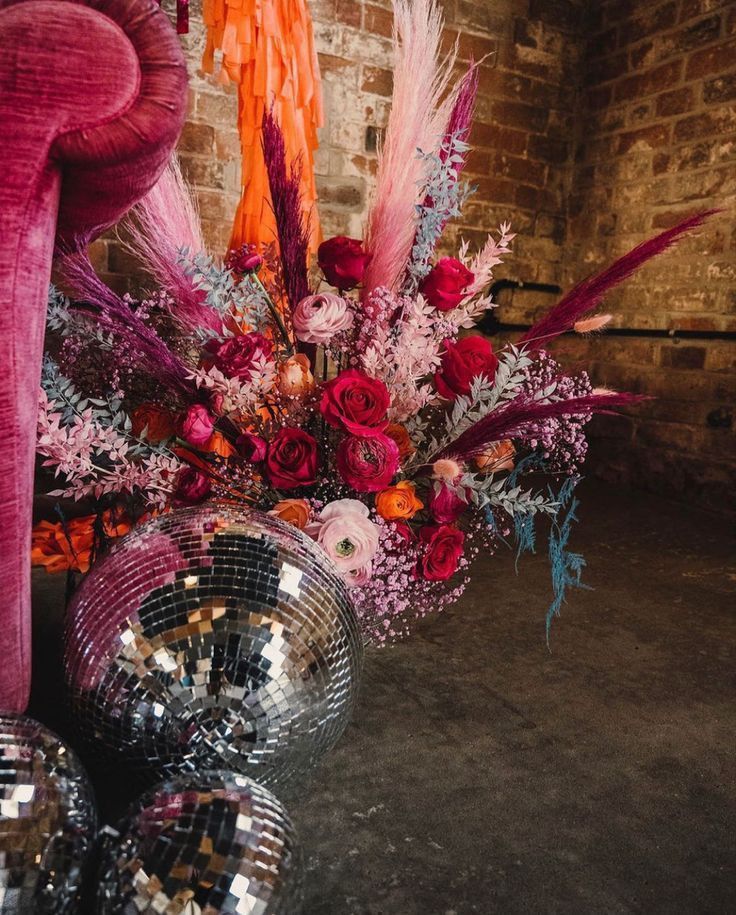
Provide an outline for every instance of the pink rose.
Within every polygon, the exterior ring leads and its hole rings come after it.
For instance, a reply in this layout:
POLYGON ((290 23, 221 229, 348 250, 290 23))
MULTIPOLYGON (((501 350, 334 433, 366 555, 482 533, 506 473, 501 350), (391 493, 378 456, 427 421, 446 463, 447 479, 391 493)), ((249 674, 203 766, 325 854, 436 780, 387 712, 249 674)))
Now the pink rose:
POLYGON ((342 574, 357 576, 355 581, 367 581, 366 575, 370 576, 370 563, 376 552, 379 540, 379 527, 370 520, 368 507, 356 499, 342 499, 329 503, 322 511, 318 519, 307 527, 307 531, 323 548, 342 574))
POLYGON ((427 525, 420 530, 420 539, 425 549, 419 563, 419 570, 426 581, 444 581, 451 577, 457 570, 462 555, 465 536, 461 530, 449 524, 427 525))
POLYGON ((269 480, 275 488, 290 489, 313 484, 316 480, 318 461, 317 443, 313 436, 303 430, 289 427, 282 427, 269 444, 266 462, 269 480))
POLYGON ((419 291, 432 306, 443 312, 449 311, 458 307, 465 295, 465 290, 474 282, 474 274, 470 271, 457 259, 450 257, 445 257, 440 259, 423 280, 419 287, 419 291))
POLYGON ((181 435, 189 444, 199 447, 207 444, 211 437, 214 429, 215 420, 204 405, 196 404, 189 408, 181 423, 181 435))
POLYGON ((434 520, 440 523, 451 523, 457 520, 468 507, 468 503, 462 500, 452 488, 443 483, 430 485, 428 504, 428 508, 434 520), (434 487, 439 486, 439 493, 434 487))
POLYGON ((192 505, 200 503, 210 494, 211 486, 209 477, 204 473, 192 467, 186 466, 180 472, 177 479, 177 485, 174 496, 175 501, 187 505, 192 505))
POLYGON ((265 440, 259 436, 253 433, 245 432, 236 439, 236 446, 239 455, 247 461, 254 463, 259 463, 266 459, 267 445, 265 440))
POLYGON ((331 293, 325 293, 309 296, 301 300, 294 310, 292 317, 294 330, 298 340, 306 343, 323 344, 329 343, 334 335, 339 332, 347 329, 352 325, 353 317, 344 299, 331 293))
POLYGON ((342 372, 335 378, 324 385, 320 405, 320 411, 330 425, 336 428, 342 428, 356 435, 370 436, 382 431, 387 426, 387 412, 390 405, 390 397, 387 387, 382 381, 372 378, 362 371, 355 369, 349 369, 342 372))
POLYGON ((361 283, 370 257, 363 249, 362 241, 344 236, 336 236, 322 243, 318 250, 318 264, 328 282, 333 286, 343 291, 351 290, 361 283))
POLYGON ((369 437, 347 436, 338 446, 336 457, 337 469, 344 482, 359 492, 377 492, 389 485, 399 466, 399 448, 392 439, 381 433, 369 437))
POLYGON ((253 332, 230 338, 217 346, 214 350, 214 361, 216 366, 225 376, 243 381, 250 381, 255 362, 262 357, 268 359, 272 357, 273 343, 261 334, 253 332))

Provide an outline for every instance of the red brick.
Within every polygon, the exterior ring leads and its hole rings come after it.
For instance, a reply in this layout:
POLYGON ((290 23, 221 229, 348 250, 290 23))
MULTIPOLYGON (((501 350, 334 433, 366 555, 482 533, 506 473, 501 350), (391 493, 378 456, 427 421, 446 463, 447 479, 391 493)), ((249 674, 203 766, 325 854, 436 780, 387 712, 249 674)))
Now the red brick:
POLYGON ((682 60, 675 60, 645 72, 636 74, 614 85, 614 98, 618 101, 637 99, 659 92, 671 86, 679 79, 682 68, 682 60))
POLYGON ((681 29, 673 35, 673 43, 675 48, 680 51, 690 50, 717 40, 720 34, 721 20, 720 16, 716 15, 700 20, 681 29))
POLYGON ((361 85, 362 91, 386 97, 390 97, 393 90, 393 74, 391 70, 375 67, 365 66, 363 69, 363 79, 361 85))
POLYGON ((670 137, 670 131, 668 126, 661 124, 657 124, 621 134, 618 138, 617 152, 621 155, 627 153, 631 148, 637 144, 642 143, 651 148, 655 148, 665 145, 668 141, 670 137))
POLYGON ((632 19, 620 25, 619 42, 621 46, 627 45, 645 38, 654 33, 660 32, 676 23, 677 15, 677 4, 673 1, 658 7, 648 14, 637 19, 632 19))
POLYGON ((506 177, 539 187, 544 187, 546 170, 545 164, 528 159, 507 155, 503 152, 499 152, 495 159, 495 166, 496 174, 500 177, 506 177))
POLYGON ((736 109, 730 107, 705 112, 682 119, 675 124, 674 137, 676 141, 696 140, 705 137, 709 137, 715 134, 728 132, 736 126, 736 109))
MULTIPOLYGON (((359 28, 361 24, 361 10, 360 5, 353 0, 336 0, 335 18, 339 22, 350 27, 359 28)), ((372 28, 368 31, 374 31, 372 28)))
POLYGON ((570 149, 568 142, 562 138, 551 136, 543 136, 531 135, 528 141, 528 153, 530 157, 543 162, 549 162, 557 164, 561 164, 567 161, 569 157, 570 149))
POLYGON ((679 20, 682 22, 728 6, 732 4, 732 0, 683 0, 679 20))
POLYGON ((702 346, 694 346, 679 344, 662 348, 660 355, 660 363, 663 367, 688 370, 697 369, 701 369, 705 366, 706 349, 702 346))
POLYGON ((587 85, 595 85, 599 83, 606 82, 620 77, 627 73, 628 69, 628 58, 626 52, 620 52, 615 55, 604 58, 595 59, 591 61, 585 69, 585 79, 587 85))
MULTIPOLYGON (((388 37, 392 36, 393 24, 393 15, 388 9, 368 4, 364 8, 364 27, 366 31, 388 37)), ((354 0, 346 0, 358 9, 358 16, 360 12, 360 5, 354 0)))
POLYGON ((523 154, 527 147, 527 136, 525 132, 504 127, 494 124, 488 124, 476 120, 471 129, 470 141, 472 145, 505 150, 510 154, 523 154))
POLYGON ((213 127, 207 124, 199 123, 188 121, 183 127, 179 142, 180 149, 193 153, 206 154, 212 153, 214 146, 215 131, 213 127))
POLYGON ((656 109, 657 115, 664 117, 683 113, 691 109, 693 102, 693 93, 691 87, 685 87, 660 94, 656 100, 656 109))
POLYGON ((560 29, 575 30, 581 25, 581 10, 579 5, 569 0, 530 0, 529 9, 529 19, 538 19, 560 29))
POLYGON ((721 76, 706 82, 703 88, 703 100, 708 103, 729 101, 736 98, 736 70, 733 73, 721 76))
POLYGON ((718 74, 736 67, 736 39, 700 50, 691 54, 687 62, 686 79, 693 79, 714 73, 718 74))
POLYGON ((514 128, 519 128, 538 133, 543 132, 547 124, 548 116, 548 109, 538 106, 505 100, 495 102, 493 106, 494 117, 503 125, 514 128))

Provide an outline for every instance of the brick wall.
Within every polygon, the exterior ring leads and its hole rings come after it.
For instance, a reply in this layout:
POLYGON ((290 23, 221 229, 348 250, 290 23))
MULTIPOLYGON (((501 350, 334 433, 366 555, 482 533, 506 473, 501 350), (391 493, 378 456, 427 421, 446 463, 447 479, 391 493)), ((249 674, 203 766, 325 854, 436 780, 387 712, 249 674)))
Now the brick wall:
MULTIPOLYGON (((722 206, 728 211, 691 240, 647 268, 608 299, 617 326, 642 329, 736 331, 736 106, 736 4, 722 0, 670 0, 647 3, 610 0, 590 5, 589 36, 582 58, 575 160, 568 209, 567 280, 603 264, 647 236, 668 227, 695 209, 722 206)), ((596 420, 598 436, 593 456, 599 474, 685 497, 710 508, 736 507, 736 444, 732 422, 736 388, 736 341, 603 337, 589 344, 564 341, 571 354, 594 362, 594 376, 599 383, 653 394, 657 398, 629 418, 596 420)))
MULTIPOLYGON (((736 190, 736 4, 727 0, 595 0, 443 0, 447 49, 457 40, 461 62, 484 58, 469 174, 478 191, 465 208, 462 223, 447 230, 450 248, 460 235, 478 243, 503 220, 510 219, 517 234, 514 257, 498 275, 567 286, 645 237, 699 206, 733 205, 736 190)), ((596 382, 654 393, 659 399, 626 418, 596 419, 591 468, 604 476, 677 494, 709 507, 722 507, 726 487, 734 491, 733 405, 735 343, 604 337, 593 341, 565 338, 557 346, 573 363, 592 364, 596 382)), ((345 233, 360 237, 375 168, 375 144, 386 123, 391 89, 389 0, 310 0, 326 101, 326 121, 316 162, 324 234, 345 233)), ((618 327, 735 330, 736 234, 732 217, 725 217, 609 299, 618 327)), ((192 0, 192 33, 184 38, 191 74, 189 118, 180 145, 180 156, 199 199, 207 239, 214 251, 224 250, 240 187, 235 93, 197 75, 203 39, 199 2, 192 0)), ((97 266, 112 284, 126 289, 133 269, 114 237, 94 243, 97 266)), ((518 293, 498 310, 503 320, 528 323, 542 303, 540 295, 518 293)))

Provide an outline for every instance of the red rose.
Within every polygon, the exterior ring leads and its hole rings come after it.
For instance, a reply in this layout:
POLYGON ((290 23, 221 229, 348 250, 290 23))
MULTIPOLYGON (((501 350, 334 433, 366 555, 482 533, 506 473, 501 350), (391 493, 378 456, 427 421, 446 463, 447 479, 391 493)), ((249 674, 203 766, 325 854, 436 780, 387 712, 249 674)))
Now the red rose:
POLYGON ((282 489, 289 489, 313 484, 316 480, 318 460, 317 443, 313 436, 298 428, 281 428, 269 445, 266 462, 269 479, 274 487, 282 489))
POLYGON ((453 400, 459 395, 467 395, 470 391, 471 381, 478 376, 484 376, 490 381, 494 379, 499 361, 493 353, 490 342, 484 338, 476 335, 463 338, 456 343, 446 340, 444 345, 445 349, 441 359, 441 371, 435 374, 435 382, 438 392, 444 397, 453 400))
POLYGON ((238 454, 246 460, 252 463, 257 463, 261 462, 266 458, 267 444, 263 438, 253 433, 245 432, 236 439, 236 445, 238 454))
POLYGON ((370 377, 361 370, 347 369, 324 386, 320 406, 320 411, 330 425, 336 428, 343 428, 354 435, 369 436, 378 434, 384 430, 387 424, 387 411, 390 405, 390 396, 386 385, 381 381, 370 377))
POLYGON ((377 492, 389 485, 399 466, 399 450, 395 442, 384 434, 380 433, 368 437, 348 436, 338 446, 336 457, 338 471, 344 482, 359 492, 377 492))
POLYGON ((209 494, 211 490, 210 478, 204 473, 192 467, 187 466, 180 471, 177 480, 177 486, 174 497, 177 502, 189 505, 197 504, 203 501, 209 494))
POLYGON ((394 521, 393 523, 396 533, 401 537, 405 544, 410 544, 416 541, 416 537, 409 524, 403 521, 394 521))
POLYGON ((213 433, 215 420, 204 405, 196 404, 189 408, 181 423, 181 435, 189 444, 199 447, 206 445, 213 433))
POLYGON ((420 532, 420 540, 424 546, 424 551, 419 563, 420 572, 425 580, 432 581, 444 581, 451 577, 456 571, 463 553, 463 547, 465 536, 461 530, 449 524, 425 525, 420 532))
POLYGON ((343 236, 336 236, 322 243, 318 250, 318 264, 328 282, 341 291, 351 290, 362 282, 367 264, 370 259, 370 255, 364 252, 361 241, 343 236))
POLYGON ((257 252, 256 246, 252 244, 243 244, 239 249, 231 249, 226 260, 226 266, 231 272, 243 275, 257 272, 263 264, 263 259, 257 252))
POLYGON ((440 259, 423 280, 419 287, 419 291, 431 305, 441 311, 446 312, 458 307, 465 295, 465 290, 474 282, 474 274, 463 265, 459 260, 449 257, 445 257, 440 259))
POLYGON ((259 333, 249 333, 231 338, 218 345, 214 351, 214 359, 216 367, 228 377, 235 378, 245 381, 250 381, 252 369, 257 358, 262 357, 271 358, 273 347, 272 342, 259 333))
POLYGON ((443 483, 440 483, 439 494, 435 490, 434 482, 430 487, 428 502, 428 508, 434 520, 440 523, 450 523, 456 521, 468 506, 468 503, 462 500, 455 491, 443 483))

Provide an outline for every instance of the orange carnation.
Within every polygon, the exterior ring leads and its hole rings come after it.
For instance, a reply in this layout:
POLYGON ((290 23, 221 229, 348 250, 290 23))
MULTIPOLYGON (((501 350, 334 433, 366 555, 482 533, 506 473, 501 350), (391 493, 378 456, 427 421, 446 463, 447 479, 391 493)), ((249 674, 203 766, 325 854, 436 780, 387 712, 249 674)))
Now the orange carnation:
POLYGON ((293 498, 295 499, 286 499, 279 501, 269 513, 294 526, 301 530, 305 528, 309 520, 311 512, 309 504, 305 499, 293 498))
POLYGON ((476 466, 480 472, 488 474, 503 470, 511 470, 514 466, 515 449, 513 443, 509 440, 505 440, 491 446, 475 458, 476 466))
POLYGON ((399 449, 399 454, 401 461, 412 455, 416 449, 410 438, 406 429, 402 424, 393 423, 386 426, 385 434, 389 437, 396 443, 399 449))
POLYGON ((278 389, 282 394, 296 396, 307 393, 313 390, 315 386, 314 378, 310 369, 310 363, 308 357, 303 354, 294 354, 278 365, 278 389))
POLYGON ((175 427, 173 417, 165 410, 152 403, 144 403, 135 410, 131 416, 133 434, 137 437, 141 436, 144 430, 146 431, 146 440, 155 444, 175 436, 175 427))
POLYGON ((422 502, 416 497, 414 484, 408 481, 402 481, 383 490, 376 495, 375 504, 378 514, 386 520, 391 521, 411 519, 416 513, 424 507, 422 502))

